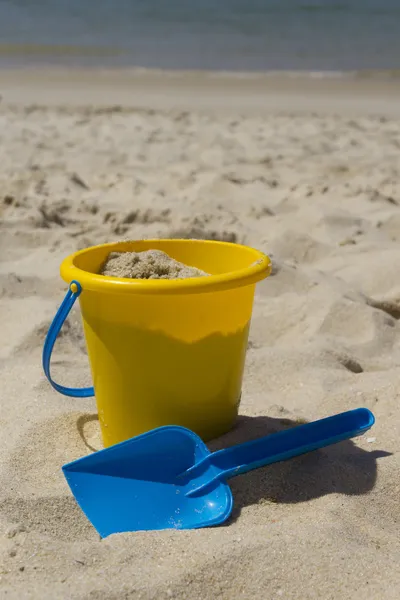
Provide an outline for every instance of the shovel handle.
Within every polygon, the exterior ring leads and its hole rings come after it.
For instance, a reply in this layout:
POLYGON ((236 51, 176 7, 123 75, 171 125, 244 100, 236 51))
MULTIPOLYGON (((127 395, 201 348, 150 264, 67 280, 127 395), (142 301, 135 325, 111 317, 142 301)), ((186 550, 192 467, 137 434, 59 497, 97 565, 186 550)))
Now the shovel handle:
POLYGON ((196 494, 217 480, 225 480, 248 471, 270 464, 286 460, 291 458, 365 433, 375 422, 374 414, 365 408, 358 408, 313 422, 291 428, 259 439, 234 446, 212 453, 186 471, 185 475, 192 474, 192 484, 190 489, 187 493, 188 496, 196 494), (200 477, 208 467, 211 477, 200 477))
POLYGON ((56 383, 52 378, 50 372, 50 364, 52 352, 58 335, 77 298, 78 298, 82 291, 80 283, 74 280, 70 284, 67 293, 54 318, 47 333, 43 349, 42 358, 42 365, 45 374, 52 387, 62 394, 71 397, 89 397, 94 396, 94 387, 82 388, 69 388, 56 383))

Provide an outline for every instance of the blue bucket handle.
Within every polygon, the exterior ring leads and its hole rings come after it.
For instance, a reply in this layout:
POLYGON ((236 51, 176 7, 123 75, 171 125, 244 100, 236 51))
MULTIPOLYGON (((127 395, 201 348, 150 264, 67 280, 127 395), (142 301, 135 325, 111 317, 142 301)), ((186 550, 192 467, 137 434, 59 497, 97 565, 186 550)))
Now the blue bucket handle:
POLYGON ((71 397, 90 397, 94 396, 94 387, 82 388, 68 388, 56 383, 52 378, 50 372, 50 362, 53 349, 58 335, 76 300, 82 292, 82 287, 78 281, 73 280, 70 284, 67 293, 54 318, 47 333, 43 349, 42 358, 42 365, 45 374, 52 387, 62 394, 71 397))

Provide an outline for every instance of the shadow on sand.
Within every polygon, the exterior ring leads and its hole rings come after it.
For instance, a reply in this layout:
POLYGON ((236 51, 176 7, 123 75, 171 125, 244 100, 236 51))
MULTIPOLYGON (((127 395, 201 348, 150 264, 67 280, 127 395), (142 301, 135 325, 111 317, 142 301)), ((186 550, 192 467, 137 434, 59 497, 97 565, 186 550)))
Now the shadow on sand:
MULTIPOLYGON (((287 461, 277 463, 241 475, 229 481, 234 498, 233 520, 238 517, 242 508, 266 500, 276 503, 300 503, 332 493, 350 495, 362 495, 373 489, 377 475, 377 459, 391 454, 381 450, 369 451, 360 448, 350 439, 331 446, 305 454, 287 461)), ((240 416, 234 429, 217 440, 213 440, 208 446, 213 451, 261 437, 302 424, 294 420, 273 418, 264 416, 254 417, 240 416)))

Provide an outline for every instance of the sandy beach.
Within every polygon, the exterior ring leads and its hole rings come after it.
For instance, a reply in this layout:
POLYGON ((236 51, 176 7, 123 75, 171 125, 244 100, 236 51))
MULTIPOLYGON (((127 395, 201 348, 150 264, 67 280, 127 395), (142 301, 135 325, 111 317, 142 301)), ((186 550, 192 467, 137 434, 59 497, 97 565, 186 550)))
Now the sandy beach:
MULTIPOLYGON (((0 597, 15 600, 56 598, 76 600, 168 599, 363 600, 397 600, 400 594, 400 456, 399 452, 400 328, 400 80, 368 77, 338 78, 211 74, 8 69, 0 72, 0 437, 0 597), (66 290, 58 272, 62 259, 78 249, 108 241, 156 237, 196 237, 245 243, 266 252, 273 260, 273 274, 258 285, 237 428, 209 445, 213 450, 363 405, 373 411, 377 423, 366 436, 231 479, 235 505, 231 519, 222 527, 191 531, 166 531, 115 535, 102 540, 74 502, 60 466, 101 447, 95 400, 64 398, 52 389, 42 373, 41 354, 45 334, 66 290)), ((91 384, 78 308, 74 310, 55 349, 53 376, 62 383, 75 386, 91 384)))

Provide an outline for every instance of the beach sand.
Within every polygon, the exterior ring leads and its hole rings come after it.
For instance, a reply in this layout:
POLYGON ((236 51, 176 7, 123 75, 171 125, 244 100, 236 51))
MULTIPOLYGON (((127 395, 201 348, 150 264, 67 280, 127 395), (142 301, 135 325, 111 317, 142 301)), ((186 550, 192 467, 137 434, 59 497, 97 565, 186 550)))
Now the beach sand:
MULTIPOLYGON (((133 74, 11 71, 0 72, 0 380, 0 597, 11 599, 67 598, 72 600, 197 599, 395 600, 400 596, 400 457, 399 453, 400 331, 400 86, 395 81, 322 79, 302 77, 133 74), (242 242, 269 253, 274 265, 272 276, 258 285, 237 428, 209 445, 216 449, 363 405, 374 412, 377 423, 366 436, 231 479, 235 506, 229 523, 213 529, 122 534, 101 540, 73 500, 60 466, 101 447, 95 400, 61 397, 50 386, 42 373, 41 354, 45 334, 66 290, 58 271, 64 256, 95 243, 155 236, 196 237, 242 242)), ((77 386, 91 383, 78 309, 74 309, 55 348, 53 375, 61 383, 77 386)))
POLYGON ((181 279, 207 276, 207 273, 196 268, 182 263, 175 260, 163 251, 153 249, 140 252, 111 252, 102 266, 99 273, 106 276, 136 279, 181 279))

